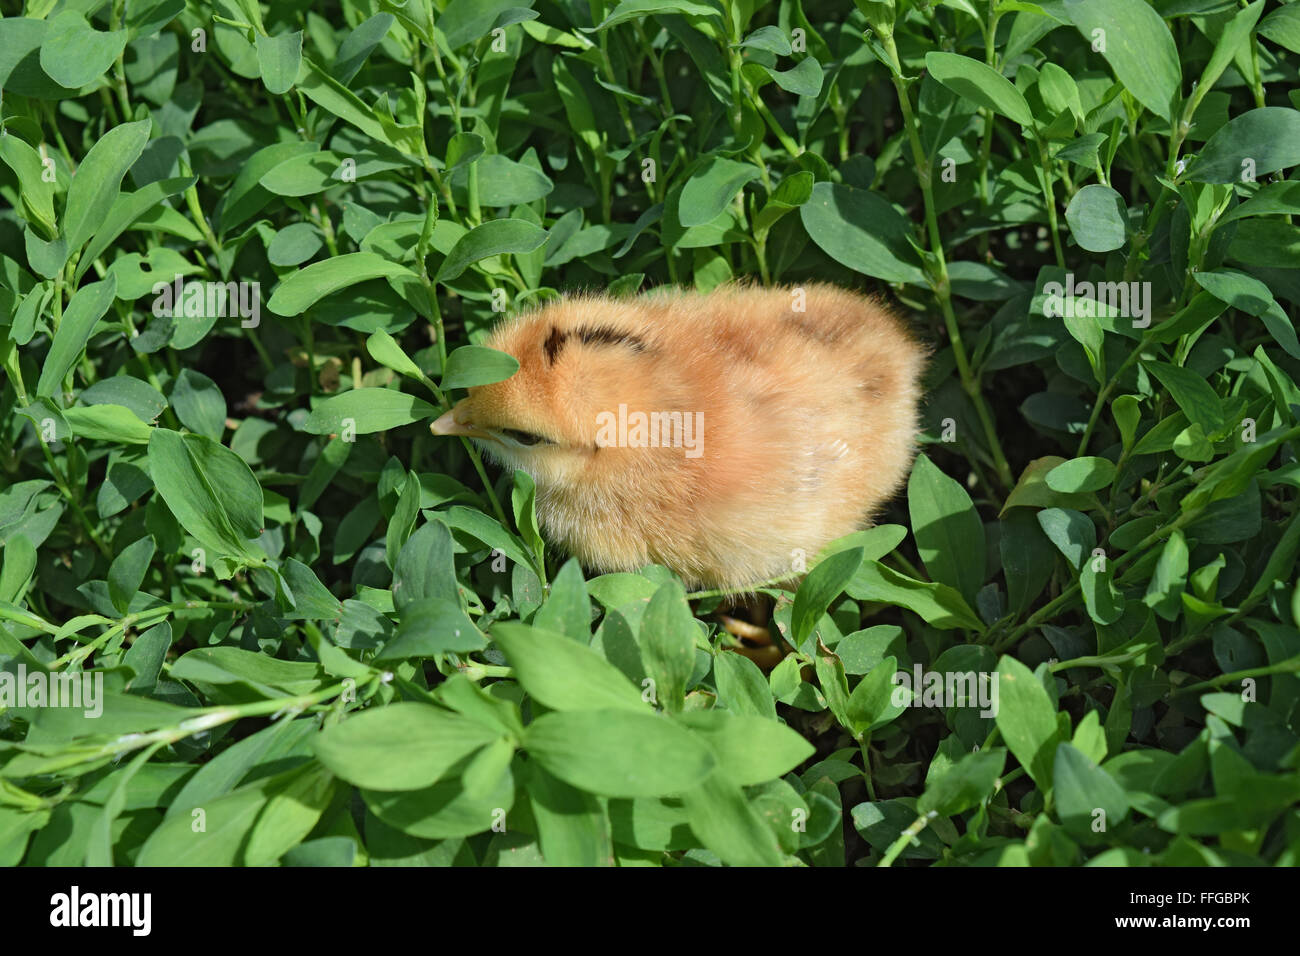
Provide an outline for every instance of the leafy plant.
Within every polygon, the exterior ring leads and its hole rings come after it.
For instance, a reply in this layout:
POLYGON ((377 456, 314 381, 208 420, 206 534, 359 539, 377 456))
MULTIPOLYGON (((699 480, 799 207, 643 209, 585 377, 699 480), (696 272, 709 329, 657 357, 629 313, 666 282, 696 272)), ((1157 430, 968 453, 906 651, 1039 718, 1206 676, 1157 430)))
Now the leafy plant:
POLYGON ((147 5, 33 3, 0 21, 0 427, 0 864, 380 865, 611 864, 1294 865, 1300 852, 1300 591, 1296 589, 1300 246, 1300 111, 1295 4, 1119 0, 857 1, 599 0, 588 7, 540 0, 349 0, 323 5, 221 0, 147 5), (788 285, 817 279, 885 290, 933 341, 924 442, 905 496, 878 525, 814 555, 796 592, 771 588, 777 629, 794 650, 768 674, 731 649, 714 616, 724 596, 688 593, 666 568, 589 577, 540 538, 531 478, 488 470, 471 444, 437 444, 426 428, 466 387, 508 378, 516 364, 480 344, 496 320, 583 286, 625 295, 668 282, 708 289, 738 277, 788 285))

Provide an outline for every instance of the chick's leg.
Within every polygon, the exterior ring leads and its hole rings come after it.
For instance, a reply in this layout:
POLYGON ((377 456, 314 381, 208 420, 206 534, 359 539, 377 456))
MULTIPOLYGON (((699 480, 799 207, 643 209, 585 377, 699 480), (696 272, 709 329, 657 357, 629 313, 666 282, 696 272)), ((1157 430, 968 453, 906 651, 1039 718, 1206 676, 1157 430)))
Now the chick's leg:
POLYGON ((739 646, 728 648, 747 657, 764 670, 769 670, 777 665, 783 657, 782 652, 766 625, 771 620, 771 603, 765 595, 756 595, 743 599, 727 613, 718 613, 717 617, 723 629, 739 640, 739 646))

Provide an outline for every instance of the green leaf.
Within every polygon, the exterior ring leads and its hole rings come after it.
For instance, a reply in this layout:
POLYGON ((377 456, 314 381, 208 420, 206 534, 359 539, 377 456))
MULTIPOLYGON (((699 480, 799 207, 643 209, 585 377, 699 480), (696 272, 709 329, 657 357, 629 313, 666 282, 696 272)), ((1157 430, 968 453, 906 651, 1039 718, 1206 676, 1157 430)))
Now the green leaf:
POLYGON ((458 240, 446 257, 434 278, 435 282, 447 282, 457 278, 472 264, 493 256, 515 253, 528 253, 540 247, 549 237, 545 229, 525 220, 509 218, 488 221, 476 226, 458 240))
POLYGON ((548 864, 555 866, 609 866, 612 851, 609 821, 598 800, 547 773, 540 765, 530 764, 528 793, 530 805, 538 828, 538 838, 542 853, 548 864))
POLYGON ((66 240, 68 254, 74 253, 103 225, 119 194, 122 181, 127 171, 141 155, 148 140, 152 124, 150 119, 116 126, 99 138, 87 153, 78 168, 69 187, 63 220, 62 236, 66 240))
POLYGON ((277 96, 284 94, 293 86, 301 66, 303 39, 302 31, 295 31, 272 37, 259 34, 256 38, 256 51, 261 77, 268 91, 277 96))
POLYGON ((749 47, 766 50, 780 56, 790 56, 792 52, 790 40, 780 28, 775 26, 765 26, 751 32, 738 46, 743 47, 749 47))
MULTIPOLYGON (((459 609, 459 589, 454 566, 454 544, 448 527, 441 520, 433 520, 420 527, 403 544, 394 564, 392 589, 394 605, 405 617, 409 606, 428 599, 436 599, 453 604, 459 609)), ((410 607, 411 613, 420 614, 429 608, 410 607)))
POLYGON ((701 226, 710 222, 722 213, 746 184, 760 177, 759 169, 753 165, 715 156, 707 160, 687 182, 682 191, 679 204, 679 219, 683 227, 701 226))
POLYGON ((268 699, 317 691, 323 686, 325 675, 319 664, 307 661, 284 661, 255 652, 229 646, 197 648, 186 653, 171 666, 169 677, 192 682, 204 693, 210 696, 219 693, 223 688, 237 692, 242 687, 268 699))
POLYGON ((1258 35, 1264 37, 1294 53, 1300 53, 1300 10, 1290 5, 1285 5, 1275 9, 1260 23, 1257 31, 1258 35))
POLYGON ((689 711, 678 716, 679 722, 707 741, 718 763, 716 772, 735 784, 742 786, 754 785, 783 776, 813 755, 814 747, 794 730, 771 719, 733 714, 719 710, 689 711))
POLYGON ((860 547, 835 553, 818 563, 808 574, 797 589, 791 616, 791 627, 796 647, 802 646, 834 599, 840 595, 862 564, 864 552, 860 547))
MULTIPOLYGON (((698 736, 667 719, 647 712, 614 709, 557 711, 537 718, 526 728, 523 743, 528 755, 554 776, 579 789, 605 797, 648 797, 679 793, 698 785, 718 764, 709 745, 698 736)), ((563 639, 570 649, 578 647, 573 642, 563 639)))
POLYGON ((878 601, 911 610, 928 623, 940 629, 962 628, 983 631, 983 625, 958 591, 941 583, 921 582, 894 571, 877 561, 866 561, 857 571, 845 590, 850 596, 860 600, 878 601))
POLYGON ((52 396, 60 391, 64 378, 80 358, 98 321, 105 315, 114 300, 116 292, 116 278, 110 274, 106 279, 84 286, 77 290, 64 312, 63 318, 54 336, 37 383, 36 394, 43 397, 52 396))
POLYGON ((1113 581, 1114 571, 1111 561, 1103 555, 1096 555, 1090 558, 1085 557, 1080 573, 1079 581, 1089 616, 1096 623, 1106 625, 1115 623, 1123 616, 1125 604, 1123 597, 1115 587, 1113 581))
POLYGON ((1197 88, 1207 92, 1212 89, 1227 67, 1244 47, 1251 42, 1251 33, 1259 19, 1264 6, 1264 0, 1257 0, 1240 10, 1224 26, 1215 45, 1213 52, 1197 84, 1197 88))
POLYGON ((153 429, 139 419, 133 411, 120 405, 102 404, 89 407, 75 407, 63 410, 63 417, 75 435, 82 438, 129 444, 148 444, 153 429))
POLYGON ((369 252, 354 252, 313 263, 286 276, 275 290, 267 304, 268 309, 278 315, 291 316, 300 314, 321 299, 341 289, 375 278, 416 278, 415 273, 405 267, 369 252))
POLYGON ((278 231, 267 248, 267 259, 274 266, 298 266, 312 258, 323 247, 323 239, 320 231, 313 223, 294 223, 278 231))
POLYGON ((1048 472, 1045 479, 1048 487, 1055 491, 1063 493, 1074 493, 1093 492, 1109 487, 1115 476, 1115 465, 1107 459, 1098 457, 1083 457, 1064 462, 1048 472))
POLYGON ((1006 78, 983 62, 955 53, 932 51, 925 56, 926 70, 933 78, 959 96, 1011 119, 1025 127, 1032 127, 1034 123, 1032 112, 1022 93, 1006 78))
POLYGON ((651 598, 642 617, 637 641, 647 676, 654 681, 656 703, 672 714, 681 712, 688 682, 694 670, 696 637, 700 632, 680 584, 675 579, 662 585, 651 598))
POLYGON ((218 385, 205 375, 186 367, 177 377, 171 393, 171 404, 182 424, 197 433, 219 441, 224 433, 227 410, 225 398, 218 385))
POLYGON ((811 172, 802 171, 785 177, 776 188, 768 201, 754 218, 754 229, 756 233, 766 233, 780 218, 807 202, 811 196, 815 181, 811 172))
POLYGON ((466 653, 482 650, 488 643, 478 629, 458 605, 444 598, 420 598, 404 605, 395 637, 375 657, 376 662, 417 658, 424 659, 451 652, 466 653))
POLYGON ((297 81, 297 90, 326 111, 352 125, 377 142, 390 146, 409 156, 420 157, 425 153, 420 125, 400 125, 368 106, 357 96, 308 57, 304 55, 297 81))
POLYGON ((411 702, 397 702, 353 715, 326 728, 313 740, 313 750, 322 763, 341 778, 355 785, 374 790, 414 790, 430 786, 442 778, 454 764, 499 737, 497 730, 427 704, 411 702))
POLYGON ((1193 273, 1193 278, 1202 288, 1216 299, 1238 310, 1260 318, 1281 347, 1294 358, 1300 358, 1300 344, 1290 318, 1277 302, 1266 285, 1252 276, 1231 270, 1220 269, 1193 273))
POLYGON ((263 530, 263 493, 248 466, 238 455, 204 436, 179 434, 159 427, 152 431, 148 446, 149 469, 157 491, 183 528, 206 547, 222 554, 258 563, 265 561, 265 554, 253 543, 263 530))
POLYGON ((945 817, 955 816, 980 803, 991 796, 1006 760, 1006 751, 1000 748, 992 748, 965 754, 935 780, 929 783, 917 804, 918 814, 933 812, 945 817))
POLYGON ((1248 181, 1300 163, 1300 110, 1281 107, 1262 107, 1238 115, 1220 127, 1210 138, 1187 170, 1184 178, 1191 182, 1226 183, 1248 181))
POLYGON ((627 21, 641 18, 654 14, 683 14, 696 16, 719 17, 718 10, 709 5, 688 0, 623 0, 594 28, 589 32, 598 32, 627 21))
POLYGON ((756 664, 741 654, 724 652, 714 655, 714 677, 717 687, 719 702, 732 712, 738 714, 776 719, 775 703, 767 681, 756 664))
POLYGON ((421 382, 427 381, 427 377, 414 361, 408 357, 396 340, 387 332, 381 329, 371 334, 366 341, 366 347, 371 357, 381 364, 405 376, 421 382))
POLYGON ((1077 838, 1087 840, 1099 833, 1110 833, 1122 824, 1129 809, 1129 802, 1124 790, 1110 774, 1100 768, 1070 743, 1061 742, 1056 749, 1053 774, 1053 791, 1055 795, 1057 814, 1068 831, 1077 838))
POLYGON ((1066 208, 1065 216, 1074 238, 1082 248, 1090 252, 1108 252, 1123 246, 1126 238, 1125 205, 1119 193, 1107 186, 1098 184, 1089 184, 1077 191, 1066 208))
POLYGON ((476 169, 479 185, 479 200, 482 205, 490 207, 511 207, 534 202, 548 196, 554 189, 554 182, 541 171, 493 152, 477 160, 476 169))
POLYGON ((50 19, 40 51, 40 69, 57 83, 70 89, 78 89, 91 83, 108 70, 123 51, 127 40, 127 33, 123 29, 104 32, 95 30, 81 13, 74 10, 65 9, 50 19))
POLYGON ((696 839, 726 862, 734 866, 779 866, 783 859, 773 831, 751 804, 743 790, 720 773, 716 773, 682 795, 683 805, 687 811, 690 828, 696 839))
POLYGON ((294 600, 294 607, 282 615, 289 620, 336 620, 343 611, 340 600, 325 586, 311 569, 295 558, 288 558, 281 566, 280 573, 294 600))
MULTIPOLYGON (((851 729, 858 734, 867 733, 891 723, 907 709, 910 696, 901 703, 897 702, 895 691, 899 689, 893 679, 898 669, 897 659, 890 655, 882 659, 854 688, 845 705, 845 712, 851 729)), ((897 696, 902 697, 901 691, 897 696)))
POLYGON ((79 399, 87 405, 109 404, 127 407, 142 422, 153 423, 169 404, 162 393, 145 382, 128 374, 123 373, 102 379, 80 393, 79 399))
POLYGON ((1169 121, 1182 81, 1179 53, 1170 31, 1158 12, 1146 3, 1134 3, 1129 0, 1065 0, 1065 12, 1088 44, 1101 53, 1127 91, 1140 103, 1159 117, 1169 121))
POLYGON ((819 61, 814 56, 807 56, 789 70, 779 71, 758 63, 751 64, 753 68, 765 74, 782 89, 798 96, 817 97, 821 92, 824 80, 824 72, 819 61))
POLYGON ((122 550, 112 562, 107 575, 109 593, 114 607, 122 614, 126 614, 130 603, 139 589, 155 553, 155 544, 152 538, 146 536, 135 541, 122 550))
POLYGON ((514 622, 500 622, 491 630, 491 637, 504 653, 515 677, 529 695, 548 707, 558 711, 606 711, 611 708, 650 713, 638 689, 616 668, 593 650, 565 636, 514 622))
POLYGON ((1222 401, 1203 377, 1184 367, 1161 362, 1148 361, 1143 364, 1165 387, 1190 421, 1201 425, 1207 434, 1213 434, 1224 426, 1222 401))
POLYGON ((45 239, 53 240, 56 236, 57 230, 53 202, 56 183, 46 181, 45 168, 40 154, 16 135, 0 136, 0 160, 10 167, 18 180, 22 214, 26 220, 39 228, 45 239))
POLYGON ((507 353, 483 346, 467 345, 458 348, 448 355, 440 386, 444 390, 490 384, 510 378, 519 368, 519 361, 507 353))
POLYGON ((546 600, 533 619, 533 626, 556 633, 561 633, 583 644, 589 643, 591 636, 591 606, 586 584, 581 567, 576 559, 570 558, 561 568, 552 582, 546 600))
POLYGON ((973 601, 986 576, 983 524, 968 494, 961 484, 946 475, 924 455, 919 455, 914 463, 907 489, 909 514, 919 554, 927 572, 933 580, 957 589, 969 603, 973 601))
POLYGON ((367 807, 379 820, 412 837, 437 840, 467 836, 486 831, 513 806, 515 787, 513 775, 508 765, 489 791, 467 789, 464 777, 443 779, 431 787, 418 790, 394 792, 362 790, 361 795, 367 807))
POLYGON ((1181 596, 1185 588, 1189 566, 1188 546, 1181 530, 1175 530, 1165 542, 1143 600, 1150 607, 1163 619, 1173 621, 1181 610, 1181 596))
POLYGON ((205 828, 198 840, 193 828, 196 818, 187 813, 168 816, 149 835, 140 849, 135 862, 141 866, 231 866, 242 863, 242 850, 248 835, 272 794, 302 771, 295 769, 278 775, 265 777, 239 789, 206 802, 201 808, 205 828))
POLYGON ((1012 753, 1040 788, 1047 788, 1052 782, 1052 766, 1059 739, 1055 708, 1040 681, 1025 665, 1011 657, 1003 656, 998 663, 998 687, 999 705, 995 718, 997 726, 1012 753))
POLYGON ((389 430, 436 416, 437 410, 433 405, 411 395, 390 388, 359 388, 343 392, 320 401, 302 424, 302 430, 310 434, 339 434, 350 430, 353 435, 367 434, 389 430))
POLYGON ((332 774, 318 763, 308 763, 282 787, 272 794, 257 820, 244 851, 244 864, 251 866, 271 865, 304 840, 313 829, 333 798, 337 784, 332 774))
POLYGON ((800 207, 801 218, 808 235, 831 258, 847 267, 870 276, 892 282, 925 283, 916 252, 908 242, 912 227, 880 193, 820 181, 814 185, 809 200, 800 207))
POLYGON ((1120 395, 1111 402, 1111 412, 1121 436, 1122 443, 1125 450, 1131 449, 1137 432, 1141 414, 1138 399, 1132 395, 1120 395))

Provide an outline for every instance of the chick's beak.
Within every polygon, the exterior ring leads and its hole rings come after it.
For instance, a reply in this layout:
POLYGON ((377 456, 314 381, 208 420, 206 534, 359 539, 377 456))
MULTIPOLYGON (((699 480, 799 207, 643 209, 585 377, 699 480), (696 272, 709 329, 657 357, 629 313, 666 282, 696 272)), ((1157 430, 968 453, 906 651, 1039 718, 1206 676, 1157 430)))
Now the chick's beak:
POLYGON ((490 434, 474 425, 469 419, 468 398, 460 402, 433 422, 430 426, 431 431, 434 435, 491 438, 490 434))

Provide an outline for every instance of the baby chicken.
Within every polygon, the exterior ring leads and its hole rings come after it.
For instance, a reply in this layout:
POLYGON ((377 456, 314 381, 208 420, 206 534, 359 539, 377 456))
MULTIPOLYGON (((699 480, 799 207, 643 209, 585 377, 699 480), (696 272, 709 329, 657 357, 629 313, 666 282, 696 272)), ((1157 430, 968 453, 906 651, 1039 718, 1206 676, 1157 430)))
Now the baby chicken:
POLYGON ((537 514, 543 535, 594 572, 631 571, 653 562, 679 573, 687 586, 741 594, 768 580, 795 577, 827 542, 868 525, 875 512, 903 484, 913 458, 925 351, 897 317, 875 300, 831 285, 811 284, 796 288, 721 287, 707 294, 677 291, 631 299, 586 294, 567 298, 500 325, 485 344, 515 356, 521 368, 507 381, 468 389, 468 396, 430 426, 434 434, 471 436, 488 456, 506 468, 524 470, 535 480, 537 514))

